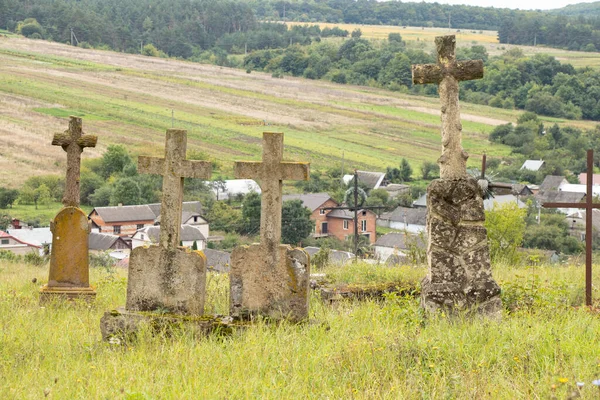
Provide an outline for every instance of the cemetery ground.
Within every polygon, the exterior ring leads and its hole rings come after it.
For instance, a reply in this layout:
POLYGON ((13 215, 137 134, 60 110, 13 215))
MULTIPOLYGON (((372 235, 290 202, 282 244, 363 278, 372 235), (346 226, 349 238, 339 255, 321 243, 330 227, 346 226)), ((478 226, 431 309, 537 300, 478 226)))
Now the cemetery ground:
MULTIPOLYGON (((415 296, 390 294, 380 301, 341 301, 326 305, 314 291, 311 300, 311 322, 303 325, 257 323, 229 334, 195 337, 183 328, 168 336, 142 332, 137 340, 126 346, 101 342, 99 319, 104 312, 124 304, 126 288, 126 271, 92 268, 91 281, 98 293, 95 303, 38 305, 38 291, 48 273, 47 268, 3 262, 0 269, 0 399, 49 398, 114 398, 137 399, 182 398, 473 398, 481 399, 566 398, 576 392, 584 398, 597 398, 599 389, 591 383, 600 377, 600 314, 583 306, 583 268, 579 266, 551 266, 517 267, 494 265, 494 274, 503 289, 504 311, 502 321, 439 317, 425 320, 419 308, 418 283, 426 271, 425 267, 382 268, 359 264, 343 270, 329 266, 325 271, 331 282, 360 284, 398 281, 413 288, 415 296)), ((227 313, 227 275, 209 275, 206 313, 227 313)))
MULTIPOLYGON (((0 163, 4 171, 0 185, 15 188, 28 177, 52 173, 62 175, 65 159, 49 144, 53 133, 64 130, 65 120, 70 114, 84 118, 84 132, 100 136, 99 147, 86 152, 83 157, 98 157, 111 144, 123 144, 134 157, 140 154, 161 155, 164 131, 172 126, 189 130, 189 159, 212 159, 218 174, 232 176, 232 160, 257 159, 262 131, 284 131, 286 135, 286 158, 308 160, 318 170, 345 163, 365 170, 380 169, 395 165, 405 157, 416 171, 424 161, 434 162, 439 154, 439 99, 415 96, 372 88, 287 77, 279 79, 267 74, 182 61, 71 47, 63 44, 17 38, 0 37, 0 51, 3 60, 0 69, 0 140, 5 144, 0 163)), ((515 121, 522 112, 462 103, 463 143, 471 155, 470 166, 477 167, 485 150, 490 158, 509 155, 509 147, 489 142, 488 133, 497 125, 515 121)), ((586 128, 596 126, 590 121, 566 121, 542 117, 546 121, 586 128)))

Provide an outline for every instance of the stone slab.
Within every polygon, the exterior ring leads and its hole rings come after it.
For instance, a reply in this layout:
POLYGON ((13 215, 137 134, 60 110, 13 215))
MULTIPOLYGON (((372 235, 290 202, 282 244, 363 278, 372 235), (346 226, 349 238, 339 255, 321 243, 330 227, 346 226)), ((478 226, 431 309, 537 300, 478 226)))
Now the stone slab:
POLYGON ((431 312, 442 310, 449 313, 475 313, 488 315, 494 317, 501 317, 502 305, 500 298, 500 288, 492 277, 487 234, 484 224, 485 220, 481 191, 475 179, 467 177, 453 180, 441 179, 433 181, 428 188, 428 207, 427 228, 429 243, 427 253, 429 270, 421 285, 421 304, 426 311, 431 312))
POLYGON ((53 235, 48 284, 41 288, 41 301, 46 301, 53 296, 57 295, 71 299, 81 296, 93 297, 95 293, 93 289, 89 284, 89 258, 88 239, 90 227, 86 214, 80 209, 76 207, 63 207, 51 223, 51 230, 53 235))
POLYGON ((234 322, 232 318, 228 316, 195 316, 172 314, 162 314, 147 312, 142 312, 128 311, 122 308, 119 308, 105 313, 99 322, 103 340, 116 344, 125 344, 134 340, 142 329, 150 329, 154 333, 159 332, 167 334, 172 334, 175 330, 183 328, 189 330, 200 336, 205 336, 209 334, 230 334, 237 330, 245 327, 244 323, 234 322))
POLYGON ((244 319, 259 315, 274 320, 287 319, 296 322, 308 319, 309 287, 310 267, 309 263, 310 257, 303 249, 293 248, 288 245, 278 245, 278 256, 274 263, 268 258, 264 247, 258 243, 253 245, 237 247, 233 252, 231 256, 230 287, 230 313, 232 317, 244 319))
POLYGON ((126 309, 130 311, 160 311, 188 315, 202 315, 204 311, 205 290, 206 282, 206 258, 201 251, 192 251, 182 248, 178 248, 172 251, 166 251, 158 246, 138 247, 131 252, 129 268, 126 309))

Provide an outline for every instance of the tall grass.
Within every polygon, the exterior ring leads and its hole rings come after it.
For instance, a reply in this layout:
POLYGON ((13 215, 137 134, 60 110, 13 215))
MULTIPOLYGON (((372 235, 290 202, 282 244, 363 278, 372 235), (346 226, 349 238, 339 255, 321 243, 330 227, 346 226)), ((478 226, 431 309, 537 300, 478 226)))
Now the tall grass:
MULTIPOLYGON (((311 298, 311 322, 303 325, 257 323, 230 336, 193 337, 185 328, 168 337, 143 332, 133 346, 123 347, 101 342, 98 322, 103 312, 125 304, 125 271, 92 270, 91 276, 99 294, 95 303, 38 305, 38 289, 48 270, 19 264, 3 263, 0 267, 0 399, 50 398, 61 399, 120 398, 133 399, 207 398, 224 399, 252 398, 281 399, 310 398, 382 398, 386 399, 439 398, 512 399, 565 397, 577 391, 576 382, 586 382, 581 391, 582 398, 596 398, 599 390, 590 383, 600 377, 600 318, 586 308, 576 308, 565 302, 561 290, 548 293, 558 301, 539 302, 507 310, 501 322, 480 319, 447 319, 442 316, 427 319, 422 315, 417 299, 392 295, 380 302, 342 302, 333 307, 322 304, 316 295, 311 298)), ((536 273, 548 290, 564 281, 582 288, 581 267, 537 267, 536 273)), ((208 311, 220 312, 226 308, 226 276, 209 277, 208 311)), ((520 275, 532 273, 527 269, 501 267, 495 271, 506 292, 514 294, 520 275)), ((373 281, 372 272, 366 271, 358 281, 373 281)), ((412 273, 408 267, 394 271, 400 276, 412 273)), ((521 298, 532 295, 525 284, 521 298)), ((361 266, 355 266, 352 275, 360 275, 361 266)))

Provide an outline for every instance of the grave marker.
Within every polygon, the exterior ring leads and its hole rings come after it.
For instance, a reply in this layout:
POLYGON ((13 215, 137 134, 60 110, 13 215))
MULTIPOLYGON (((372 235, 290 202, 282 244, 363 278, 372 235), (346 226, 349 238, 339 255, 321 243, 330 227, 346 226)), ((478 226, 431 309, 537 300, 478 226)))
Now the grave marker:
POLYGON ((296 180, 309 180, 309 163, 283 162, 283 133, 265 132, 263 136, 263 162, 235 162, 235 177, 257 179, 261 188, 261 205, 260 244, 235 248, 231 256, 230 289, 230 307, 231 315, 239 318, 260 315, 275 319, 287 319, 298 321, 306 319, 308 315, 309 277, 310 273, 308 254, 303 250, 280 244, 282 217, 282 181, 287 179, 296 180))
POLYGON ((482 60, 455 61, 455 37, 451 35, 435 38, 438 56, 438 64, 412 65, 413 84, 437 83, 441 101, 442 141, 442 154, 439 159, 441 179, 433 181, 428 188, 428 212, 427 219, 429 272, 422 282, 422 306, 428 311, 444 310, 448 311, 471 310, 490 315, 499 315, 502 309, 499 287, 492 277, 481 189, 474 178, 468 176, 466 172, 466 161, 469 155, 462 149, 458 89, 458 81, 483 78, 483 64, 482 60))
POLYGON ((40 302, 44 303, 55 297, 61 297, 72 299, 80 297, 88 299, 93 298, 96 294, 93 288, 89 286, 89 256, 88 241, 90 226, 86 214, 78 207, 80 203, 80 194, 79 190, 81 154, 85 147, 95 147, 97 140, 97 136, 83 135, 81 118, 70 116, 69 130, 54 135, 52 144, 61 146, 67 154, 67 167, 63 207, 51 223, 51 229, 53 237, 48 284, 43 286, 40 290, 40 302))

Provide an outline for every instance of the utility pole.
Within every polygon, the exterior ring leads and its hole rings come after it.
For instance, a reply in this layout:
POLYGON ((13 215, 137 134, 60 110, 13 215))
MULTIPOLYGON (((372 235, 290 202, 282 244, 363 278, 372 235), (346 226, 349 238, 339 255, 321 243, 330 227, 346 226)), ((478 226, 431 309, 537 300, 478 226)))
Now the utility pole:
POLYGON ((533 44, 535 48, 537 41, 537 34, 534 34, 534 44, 533 44))
POLYGON ((283 20, 285 23, 286 19, 286 3, 284 3, 283 6, 283 20))
POLYGON ((449 13, 448 24, 449 30, 451 30, 451 13, 449 13))
POLYGON ((140 49, 140 54, 143 54, 143 39, 141 40, 140 49))
POLYGON ((245 44, 245 55, 247 55, 247 50, 248 46, 247 45, 247 41, 245 44))
POLYGON ((78 45, 79 42, 76 36, 72 27, 70 28, 71 40, 71 45, 74 46, 78 45))
POLYGON ((345 157, 345 153, 343 150, 342 155, 342 159, 341 176, 341 188, 343 188, 344 184, 344 169, 345 157))
POLYGON ((172 129, 174 126, 174 109, 172 109, 172 129))

